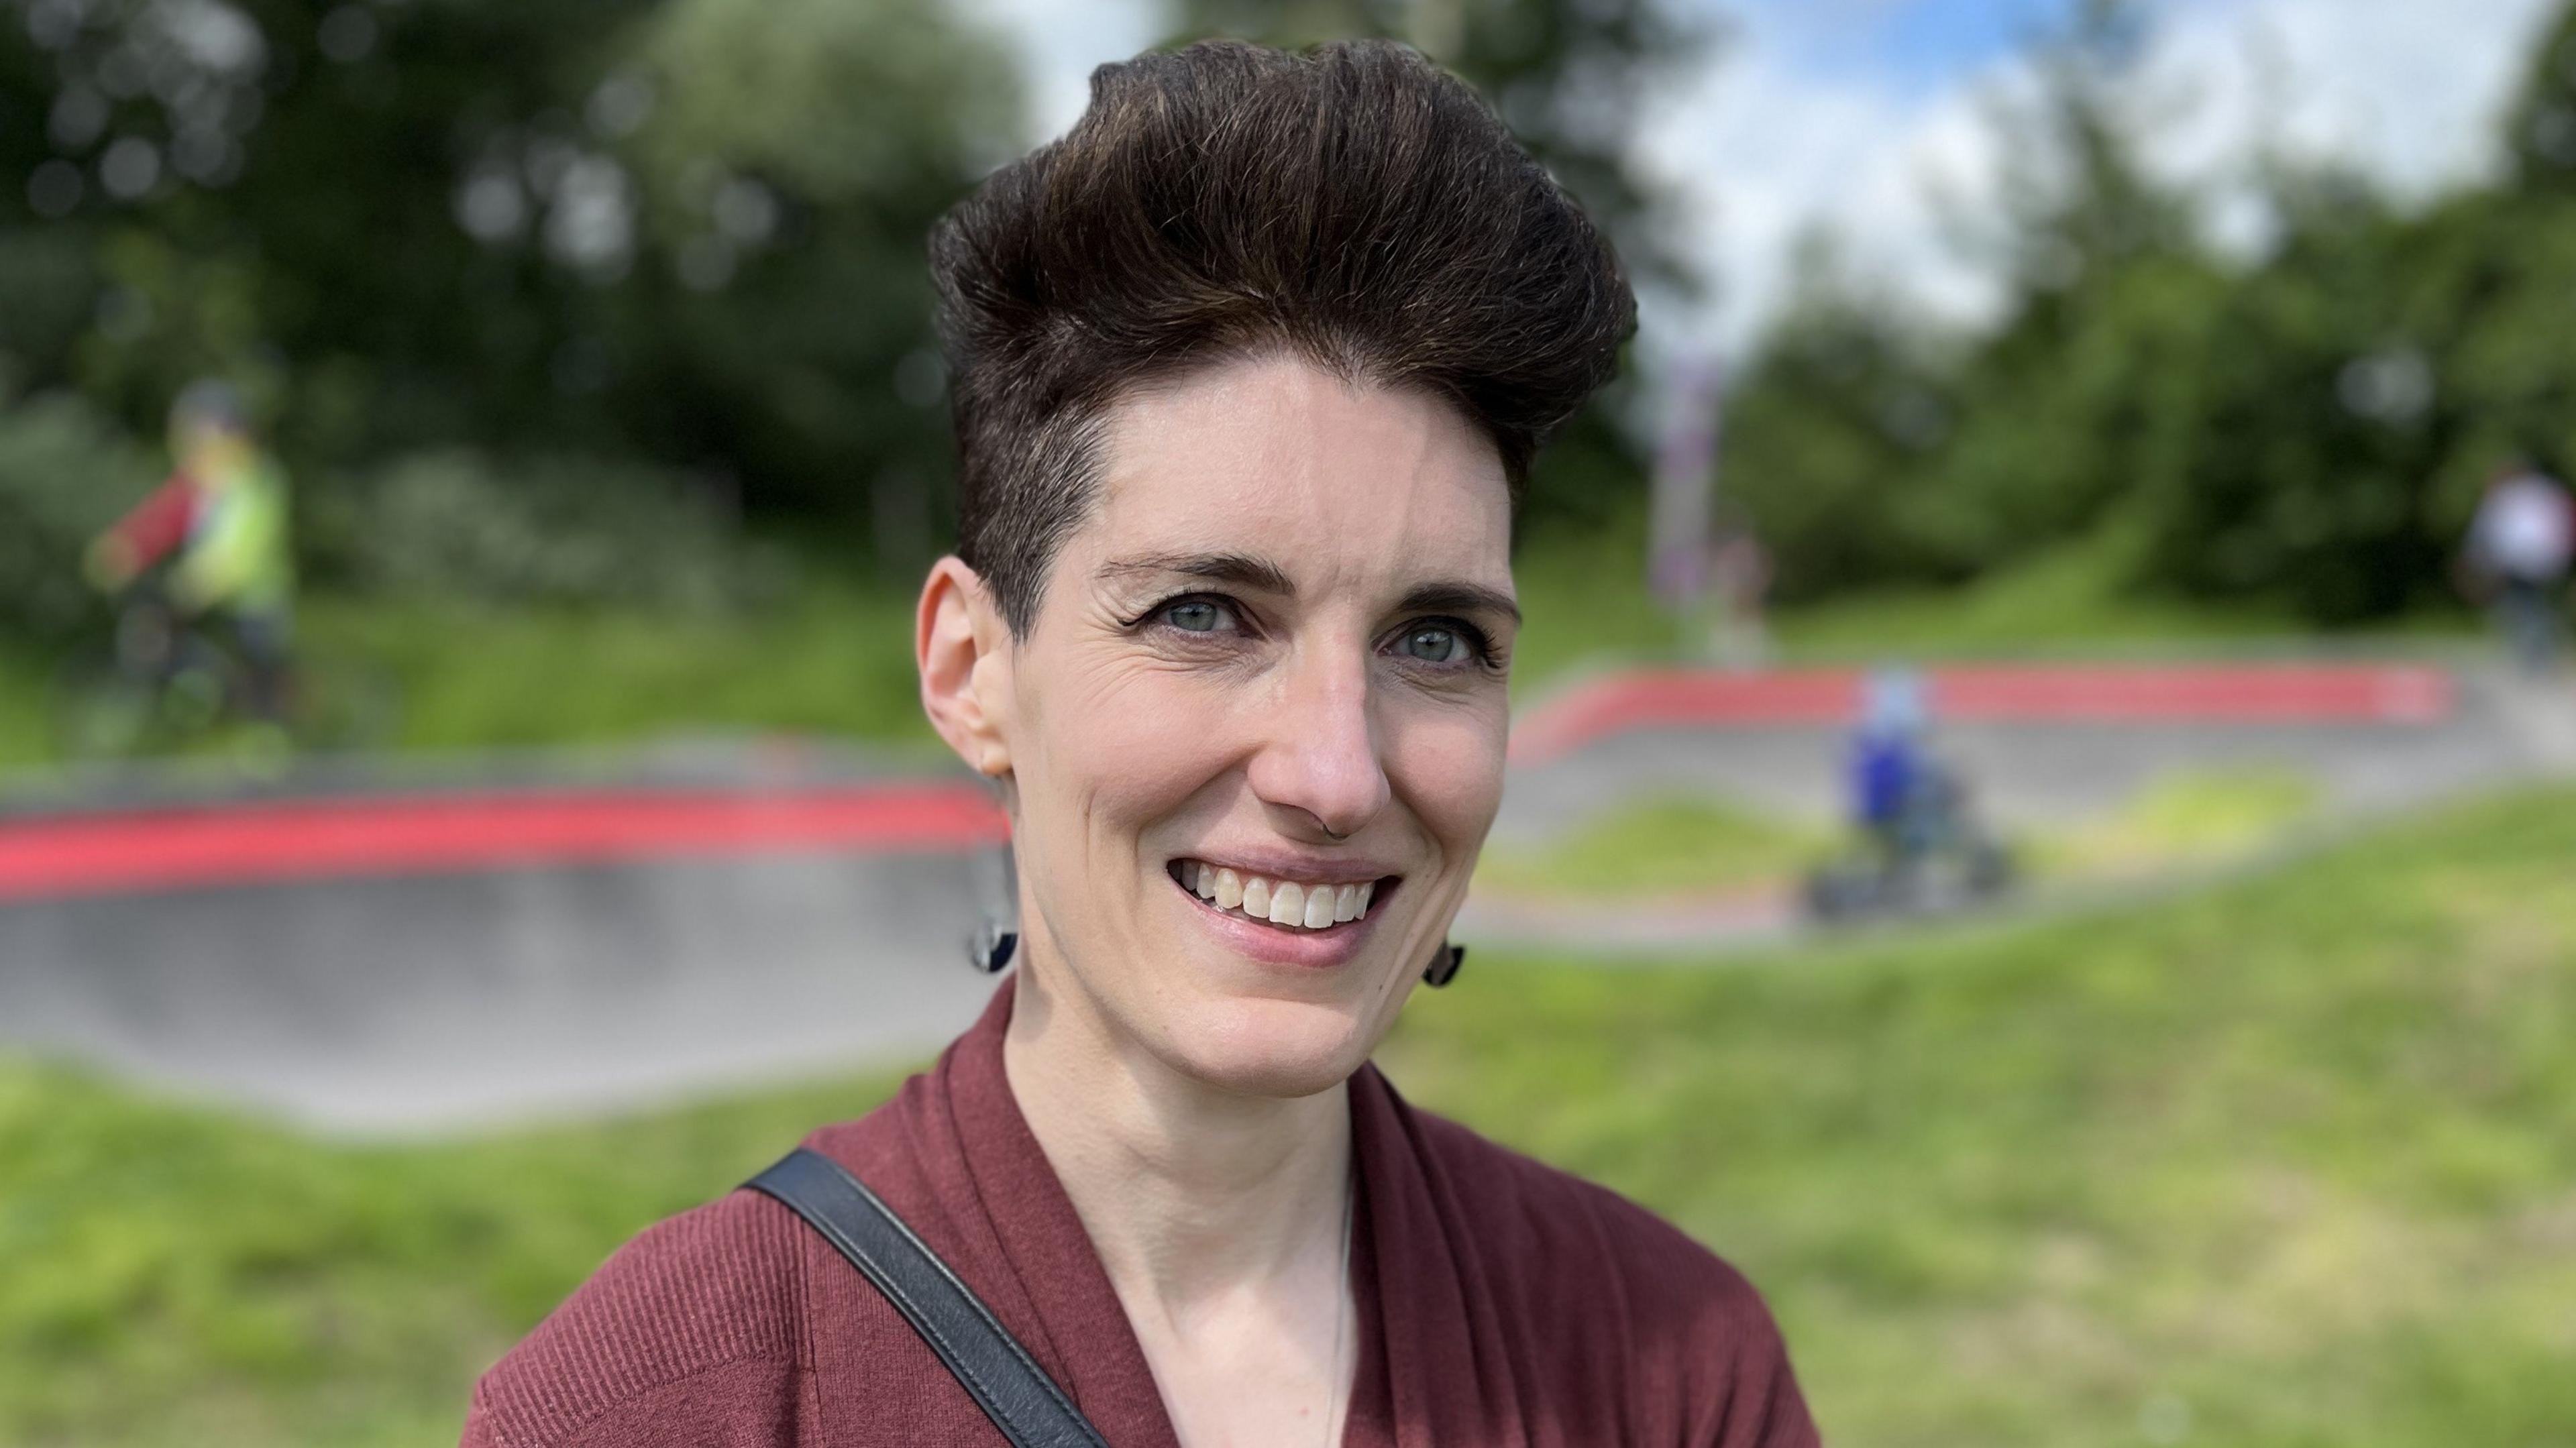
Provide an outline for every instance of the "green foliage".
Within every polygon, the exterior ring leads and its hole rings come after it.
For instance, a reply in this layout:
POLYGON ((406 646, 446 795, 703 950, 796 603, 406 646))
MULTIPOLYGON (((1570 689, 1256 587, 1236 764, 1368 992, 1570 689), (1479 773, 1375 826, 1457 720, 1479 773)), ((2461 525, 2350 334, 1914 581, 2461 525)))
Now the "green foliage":
POLYGON ((88 541, 156 482, 152 460, 126 441, 106 418, 75 397, 55 393, 10 408, 0 395, 0 620, 14 633, 41 641, 55 641, 100 618, 103 605, 80 571, 88 541))
POLYGON ((781 600, 791 582, 785 557, 751 545, 718 500, 659 470, 574 456, 496 462, 464 451, 403 457, 338 499, 341 509, 316 526, 330 536, 350 584, 371 595, 456 606, 601 605, 703 614, 781 600))
POLYGON ((918 360, 932 340, 920 246, 931 220, 988 166, 1016 124, 1009 68, 998 43, 934 0, 751 4, 735 0, 587 0, 339 6, 316 0, 220 0, 187 5, 11 3, 0 37, 0 364, 25 387, 76 387, 142 431, 187 377, 229 374, 258 397, 296 474, 326 479, 406 452, 458 447, 643 458, 694 471, 724 471, 752 511, 868 518, 877 493, 926 518, 945 476, 937 374, 918 360))
MULTIPOLYGON (((2576 865, 2576 798, 2545 794, 2456 811, 2200 897, 2098 915, 1665 970, 1485 957, 1460 988, 1415 1002, 1380 1058, 1412 1099, 1639 1199, 1725 1252, 1759 1284, 1785 1325, 1805 1388, 1835 1443, 2124 1445, 2167 1437, 2179 1414, 2193 1439, 2268 1447, 2556 1442, 2576 1423, 2567 1183, 2575 1178, 2576 899, 2556 887, 2576 865)), ((728 1188, 815 1124, 864 1112, 890 1090, 884 1075, 626 1121, 449 1145, 330 1147, 217 1112, 174 1108, 51 1066, 0 1063, 0 1439, 33 1445, 449 1444, 472 1377, 634 1230, 728 1188)))
POLYGON ((1749 513, 1773 560, 1780 597, 1795 603, 1861 585, 1957 581, 1969 568, 1967 561, 1945 556, 1913 515, 1929 504, 1929 489, 1899 485, 1925 471, 1956 424, 1951 384, 1933 347, 1902 321, 1899 310, 1840 275, 1831 249, 1819 243, 1801 257, 1797 295, 1728 406, 1722 488, 1749 513))
POLYGON ((2576 191, 2576 7, 2562 12, 2541 38, 2505 124, 2505 139, 2522 189, 2528 192, 2566 194, 2576 191))
POLYGON ((2020 151, 2001 233, 1986 243, 2005 262, 2012 299, 1999 323, 1968 336, 1939 336, 1825 267, 1749 371, 1732 410, 1727 479, 1774 545, 1786 598, 1980 576, 2097 535, 2120 539, 2112 586, 2185 599, 2242 601, 2333 626, 2401 616, 2444 599, 2459 536, 2485 478, 2519 454, 2565 471, 2576 459, 2576 356, 2563 345, 2563 299, 2576 284, 2576 204, 2537 142, 2575 81, 2576 11, 2542 49, 2509 138, 2523 149, 2518 181, 2406 215, 2348 176, 2272 166, 2268 199, 2280 235, 2259 261, 2229 262, 2196 240, 2184 220, 2200 198, 2158 186, 2135 164, 2126 6, 2110 5, 2043 58, 2043 100, 2005 123, 2020 151))

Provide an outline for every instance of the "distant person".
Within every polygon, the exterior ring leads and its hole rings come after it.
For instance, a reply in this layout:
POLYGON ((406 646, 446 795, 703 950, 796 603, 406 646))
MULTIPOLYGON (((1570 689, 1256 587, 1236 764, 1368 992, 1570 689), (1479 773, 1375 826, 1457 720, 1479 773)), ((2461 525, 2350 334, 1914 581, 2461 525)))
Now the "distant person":
POLYGON ((147 570, 175 555, 165 583, 168 600, 184 621, 225 625, 250 674, 250 710, 273 722, 282 718, 291 659, 294 585, 290 501, 283 470, 257 443, 239 394, 224 382, 199 381, 182 390, 169 413, 169 441, 176 468, 168 480, 92 543, 87 560, 89 576, 103 589, 121 592, 147 570))
POLYGON ((1906 670, 1888 670, 1872 675, 1866 683, 1862 715, 1850 745, 1848 795, 1853 824, 1893 863, 1913 858, 1924 846, 1923 809, 1938 767, 1929 754, 1925 692, 1920 676, 1906 670))
POLYGON ((1860 713, 1847 752, 1847 799, 1858 849, 1817 867, 1806 879, 1806 896, 1811 913, 1826 920, 1956 909, 1992 897, 2008 887, 2015 873, 2010 853, 1976 818, 1966 780, 1932 751, 1927 690, 1922 676, 1908 669, 1888 669, 1866 679, 1860 713))
POLYGON ((2466 561, 2482 587, 2490 594, 2497 621, 2513 659, 2528 672, 2539 673, 2553 666, 2562 641, 2565 584, 2576 547, 2576 509, 2564 484, 2525 462, 2500 470, 2489 483, 2469 530, 2466 561))
POLYGON ((1770 662, 1771 650, 1766 605, 1773 574, 1770 557, 1751 527, 1738 524, 1722 531, 1714 551, 1711 568, 1714 595, 1720 610, 1713 633, 1712 651, 1719 664, 1732 669, 1759 669, 1770 662))
POLYGON ((912 623, 922 702, 943 741, 994 785, 1010 823, 1014 913, 978 937, 977 968, 1015 972, 937 1063, 864 1118, 822 1128, 756 1184, 646 1230, 481 1380, 463 1434, 476 1447, 1062 1444, 1497 1448, 1631 1444, 1806 1448, 1818 1440, 1770 1312, 1734 1268, 1646 1209, 1414 1106, 1369 1062, 1418 986, 1450 984, 1463 953, 1447 939, 1504 788, 1516 603, 1509 545, 1535 451, 1613 373, 1635 306, 1607 241, 1469 88, 1394 43, 1332 43, 1301 53, 1217 41, 1101 67, 1070 134, 993 173, 937 227, 930 246, 959 452, 959 552, 932 565, 912 623))

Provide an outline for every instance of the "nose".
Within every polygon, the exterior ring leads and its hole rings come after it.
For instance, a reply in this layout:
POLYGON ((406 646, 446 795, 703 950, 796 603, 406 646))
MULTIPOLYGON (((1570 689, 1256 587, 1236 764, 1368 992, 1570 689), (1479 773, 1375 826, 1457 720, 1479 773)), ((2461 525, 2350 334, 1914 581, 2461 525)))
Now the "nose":
POLYGON ((1247 771, 1253 792, 1269 806, 1304 818, 1292 828, 1338 840, 1356 834, 1385 808, 1391 795, 1371 715, 1366 649, 1301 650, 1282 682, 1282 693, 1264 722, 1265 739, 1247 771))

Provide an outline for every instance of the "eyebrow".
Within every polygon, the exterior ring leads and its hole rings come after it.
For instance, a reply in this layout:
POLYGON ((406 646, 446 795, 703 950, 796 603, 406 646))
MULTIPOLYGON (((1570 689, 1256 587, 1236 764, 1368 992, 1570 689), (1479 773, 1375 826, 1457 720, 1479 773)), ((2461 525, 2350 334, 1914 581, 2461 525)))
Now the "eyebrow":
POLYGON ((1097 571, 1103 577, 1153 573, 1170 573, 1230 583, 1282 596, 1292 596, 1297 592, 1293 583, 1279 566, 1261 558, 1235 553, 1163 553, 1111 561, 1097 571))
POLYGON ((1514 599, 1509 595, 1486 586, 1459 581, 1439 581, 1418 586, 1407 593, 1401 602, 1400 612, 1428 612, 1489 613, 1508 618, 1516 625, 1521 623, 1522 615, 1514 599))
MULTIPOLYGON (((1283 569, 1268 560, 1246 554, 1217 552, 1151 554, 1105 563, 1097 572, 1102 577, 1155 573, 1175 574, 1234 584, 1284 597, 1295 597, 1296 587, 1283 569)), ((1512 595, 1485 585, 1459 580, 1435 580, 1412 587, 1398 605, 1401 612, 1478 612, 1499 615, 1519 624, 1523 617, 1512 595)))

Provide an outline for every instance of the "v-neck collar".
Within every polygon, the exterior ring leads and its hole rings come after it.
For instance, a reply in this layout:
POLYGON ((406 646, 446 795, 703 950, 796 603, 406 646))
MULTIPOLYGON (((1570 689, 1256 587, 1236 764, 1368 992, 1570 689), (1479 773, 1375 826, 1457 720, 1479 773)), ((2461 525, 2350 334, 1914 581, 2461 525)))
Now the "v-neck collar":
MULTIPOLYGON (((941 1067, 956 1158, 965 1164, 965 1180, 984 1239, 1008 1270, 1008 1296, 990 1304, 1016 1331, 1027 1328, 1023 1341, 1119 1448, 1181 1448, 1147 1359, 1088 1234, 1010 1089, 1002 1055, 1015 988, 1005 981, 974 1027, 959 1038, 941 1067), (1049 1331, 1048 1324, 1080 1327, 1078 1331, 1049 1331)), ((1357 1341, 1342 1448, 1396 1448, 1392 1425, 1405 1420, 1387 1393, 1408 1353, 1395 1352, 1378 1270, 1392 1243, 1376 1207, 1377 1157, 1403 1144, 1386 1140, 1393 1117, 1389 1091, 1373 1067, 1364 1065, 1350 1081, 1355 1196, 1350 1267, 1357 1341)))

